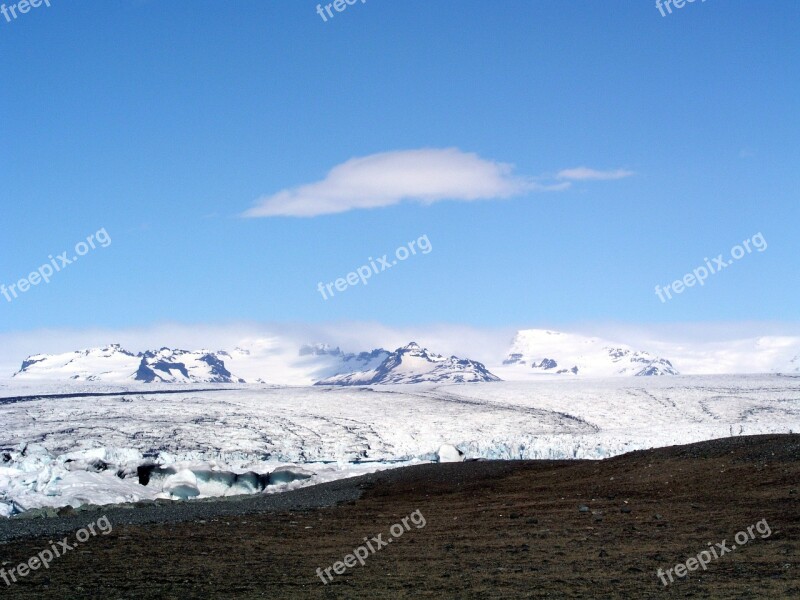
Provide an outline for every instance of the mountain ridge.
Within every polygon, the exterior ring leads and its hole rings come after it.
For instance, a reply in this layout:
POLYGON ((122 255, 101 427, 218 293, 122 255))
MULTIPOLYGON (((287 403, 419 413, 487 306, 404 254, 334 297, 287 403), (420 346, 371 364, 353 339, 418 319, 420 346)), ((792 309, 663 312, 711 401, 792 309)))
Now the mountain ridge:
POLYGON ((482 363, 453 356, 448 358, 432 353, 415 342, 412 342, 392 352, 376 369, 335 376, 319 381, 314 385, 339 385, 343 386, 414 383, 466 383, 500 381, 500 378, 492 374, 482 363))
MULTIPOLYGON (((250 371, 259 360, 259 352, 240 347, 231 352, 202 350, 190 351, 165 347, 137 353, 130 352, 117 343, 106 346, 53 355, 40 354, 27 357, 13 377, 23 379, 34 379, 158 383, 268 383, 270 378, 269 369, 263 365, 257 377, 244 378, 238 375, 237 367, 247 361, 250 371)), ((392 352, 381 348, 358 353, 345 353, 340 348, 325 344, 301 345, 296 355, 306 362, 313 384, 326 385, 366 385, 403 382, 416 383, 449 381, 456 382, 494 381, 500 379, 490 373, 482 363, 456 357, 445 358, 426 350, 413 342, 392 352), (416 359, 416 371, 409 361, 404 359, 416 359), (367 372, 375 375, 366 377, 367 372)))
POLYGON ((444 358, 413 342, 392 350, 379 347, 366 351, 349 352, 334 343, 305 343, 300 336, 264 335, 228 341, 230 350, 188 350, 166 347, 133 353, 118 343, 58 354, 32 354, 20 362, 12 377, 18 380, 83 381, 169 383, 249 383, 292 386, 376 384, 398 382, 491 381, 493 376, 508 381, 548 378, 569 379, 589 377, 666 376, 682 374, 707 374, 737 372, 733 367, 737 362, 747 368, 738 372, 800 374, 800 339, 789 336, 765 336, 695 347, 648 340, 643 345, 633 346, 608 339, 542 329, 521 329, 505 347, 496 340, 478 348, 479 357, 459 352, 458 338, 441 340, 436 343, 451 350, 444 358), (412 358, 417 357, 417 371, 404 373, 412 358))
POLYGON ((634 349, 627 345, 609 341, 599 338, 539 329, 528 329, 518 331, 502 364, 510 370, 522 371, 527 370, 529 374, 540 374, 574 376, 655 376, 680 374, 671 361, 644 351, 634 349))

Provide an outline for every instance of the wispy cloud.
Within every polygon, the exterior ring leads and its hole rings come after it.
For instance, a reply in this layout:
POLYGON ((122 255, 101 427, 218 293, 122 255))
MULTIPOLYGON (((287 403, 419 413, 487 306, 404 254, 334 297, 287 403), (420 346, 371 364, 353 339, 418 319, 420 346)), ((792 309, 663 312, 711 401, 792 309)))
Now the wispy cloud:
MULTIPOLYGON (((540 179, 515 175, 513 165, 485 159, 474 153, 468 153, 455 148, 440 149, 423 149, 387 152, 351 159, 331 169, 321 181, 286 189, 259 199, 252 208, 242 214, 246 217, 272 217, 279 216, 308 217, 346 212, 351 210, 385 207, 408 201, 429 204, 443 200, 464 201, 503 199, 531 192, 560 191, 570 187, 571 182, 563 179, 547 182, 540 179)), ((598 179, 613 179, 618 177, 593 177, 598 179)), ((602 172, 585 169, 593 174, 602 172)), ((573 177, 587 179, 592 177, 573 177)))
POLYGON ((556 176, 557 179, 562 180, 582 181, 589 180, 614 180, 626 178, 634 175, 634 172, 626 169, 607 170, 605 171, 592 169, 585 167, 578 167, 560 171, 556 176))

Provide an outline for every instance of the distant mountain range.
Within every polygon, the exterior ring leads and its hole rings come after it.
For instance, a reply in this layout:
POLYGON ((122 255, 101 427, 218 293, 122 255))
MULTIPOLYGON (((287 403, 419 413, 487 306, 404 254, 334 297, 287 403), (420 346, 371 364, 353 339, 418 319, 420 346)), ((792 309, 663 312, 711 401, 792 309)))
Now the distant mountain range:
MULTIPOLYGON (((338 347, 325 344, 303 345, 283 337, 245 339, 232 350, 185 350, 165 348, 133 353, 116 344, 103 347, 51 355, 43 354, 27 357, 13 377, 18 380, 83 381, 166 383, 261 383, 281 385, 317 385, 346 386, 412 383, 459 383, 552 378, 647 376, 679 375, 675 360, 601 338, 537 329, 519 330, 505 355, 486 365, 469 358, 440 356, 413 342, 393 351, 381 348, 357 353, 346 353, 338 347)), ((789 337, 766 337, 740 341, 730 345, 734 351, 752 356, 752 372, 800 373, 800 341, 789 337)), ((726 347, 708 354, 681 348, 679 359, 709 364, 702 372, 714 373, 716 368, 725 368, 726 347)))
POLYGON ((27 358, 14 377, 35 379, 121 382, 127 380, 149 383, 232 383, 245 381, 231 374, 223 362, 231 356, 223 351, 218 352, 174 350, 167 348, 135 354, 126 350, 116 343, 103 348, 96 348, 55 355, 35 355, 27 358))
MULTIPOLYGON (((258 372, 258 364, 265 353, 263 347, 251 350, 238 347, 233 351, 190 351, 165 348, 133 354, 114 343, 110 346, 54 355, 35 355, 26 359, 14 377, 19 379, 97 381, 116 382, 135 381, 148 383, 272 383, 269 362, 265 359, 258 372), (249 373, 260 373, 247 378, 239 376, 237 366, 249 373)), ((497 377, 491 374, 482 363, 453 356, 446 358, 428 351, 413 342, 393 352, 381 349, 355 354, 342 352, 339 348, 322 344, 301 346, 297 352, 298 361, 305 365, 307 378, 317 373, 326 375, 313 381, 318 385, 354 386, 399 383, 424 383, 498 381, 497 377)))
MULTIPOLYGON (((531 329, 519 331, 513 341, 510 351, 503 362, 504 366, 516 371, 527 371, 532 374, 548 374, 570 376, 583 375, 597 377, 678 375, 679 373, 670 360, 653 355, 647 352, 634 350, 628 346, 596 338, 545 330, 531 329)), ((508 378, 509 370, 505 368, 504 375, 508 378)))

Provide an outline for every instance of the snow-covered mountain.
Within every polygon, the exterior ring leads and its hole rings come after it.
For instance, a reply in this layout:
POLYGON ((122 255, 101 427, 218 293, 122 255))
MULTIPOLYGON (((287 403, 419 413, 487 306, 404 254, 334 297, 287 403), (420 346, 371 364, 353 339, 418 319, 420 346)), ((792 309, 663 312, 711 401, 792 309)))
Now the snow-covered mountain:
POLYGON ((231 374, 223 361, 230 356, 225 352, 173 350, 168 348, 135 354, 124 349, 116 343, 108 346, 53 355, 34 355, 24 360, 20 369, 13 377, 20 379, 95 381, 120 382, 131 381, 169 383, 234 383, 244 381, 231 374))
POLYGON ((238 347, 231 351, 189 351, 164 348, 134 354, 116 344, 104 347, 52 355, 41 354, 28 357, 13 377, 20 380, 75 381, 99 381, 117 383, 136 381, 146 383, 276 383, 311 384, 325 377, 375 368, 390 354, 382 349, 356 354, 347 354, 336 348, 324 344, 306 345, 290 350, 271 340, 253 340, 246 348, 238 347))
POLYGON ((346 353, 339 348, 326 344, 300 344, 284 337, 274 336, 273 337, 248 339, 240 341, 235 349, 229 352, 225 362, 229 370, 249 383, 266 383, 280 385, 312 385, 322 379, 335 375, 374 368, 382 362, 389 352, 380 348, 368 352, 346 353))
POLYGON ((244 347, 238 347, 231 351, 190 351, 165 348, 134 354, 117 345, 53 355, 35 355, 26 359, 14 377, 19 380, 128 382, 159 383, 257 383, 310 385, 318 382, 325 385, 361 385, 383 383, 455 382, 497 381, 481 363, 454 357, 446 358, 430 353, 413 343, 394 352, 379 349, 358 353, 345 353, 339 348, 324 344, 295 346, 292 351, 277 340, 252 340, 244 347))
POLYGON ((412 342, 389 354, 385 358, 377 367, 357 372, 338 375, 321 380, 315 385, 334 385, 347 386, 385 384, 425 383, 454 383, 499 381, 498 377, 489 372, 482 363, 453 356, 448 358, 432 353, 412 342))
POLYGON ((609 376, 650 376, 679 374, 671 361, 643 351, 637 351, 626 345, 597 338, 538 329, 520 330, 515 337, 501 369, 496 369, 504 379, 521 379, 533 374, 604 377, 609 376))
POLYGON ((141 362, 134 377, 136 381, 147 383, 159 382, 164 383, 243 383, 244 380, 235 376, 225 367, 224 359, 231 357, 227 352, 221 351, 214 353, 205 351, 191 352, 183 350, 172 350, 168 348, 163 348, 157 351, 148 351, 141 354, 141 362))
POLYGON ((117 343, 108 346, 58 354, 41 354, 30 356, 22 362, 21 368, 12 376, 17 379, 28 379, 58 381, 70 380, 123 382, 133 378, 142 362, 142 358, 122 348, 117 343))
MULTIPOLYGON (((371 351, 350 353, 330 344, 305 345, 308 332, 279 334, 262 332, 259 336, 231 338, 217 345, 234 350, 192 351, 164 348, 134 353, 117 344, 60 354, 38 354, 26 358, 13 378, 18 381, 69 381, 124 384, 132 382, 163 383, 257 383, 279 385, 355 385, 379 383, 464 381, 491 381, 495 376, 510 381, 556 376, 560 379, 580 377, 675 375, 679 374, 768 373, 800 374, 800 336, 767 336, 702 343, 665 342, 652 337, 629 345, 598 337, 536 329, 518 330, 510 348, 501 341, 508 333, 497 339, 487 337, 457 343, 460 331, 444 338, 438 333, 431 341, 438 347, 447 347, 448 355, 467 356, 478 361, 439 357, 421 349, 400 354, 380 348, 371 351)), ((360 348, 382 342, 373 335, 369 345, 359 335, 324 332, 318 337, 360 348)), ((392 348, 411 337, 391 335, 392 348)))

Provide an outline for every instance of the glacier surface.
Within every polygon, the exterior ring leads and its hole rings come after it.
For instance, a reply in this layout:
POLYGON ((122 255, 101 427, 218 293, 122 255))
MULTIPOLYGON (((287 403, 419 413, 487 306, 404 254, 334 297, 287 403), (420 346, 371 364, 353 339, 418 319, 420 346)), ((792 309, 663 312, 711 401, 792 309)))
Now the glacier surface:
POLYGON ((331 388, 245 385, 176 389, 174 385, 122 387, 107 383, 77 382, 68 384, 0 382, 0 517, 35 508, 117 503, 160 498, 186 498, 274 492, 401 465, 458 459, 458 450, 468 459, 599 459, 635 450, 731 436, 800 431, 800 378, 774 375, 621 378, 331 388), (46 393, 70 394, 59 398, 36 396, 46 393), (167 388, 177 393, 149 393, 167 388))

